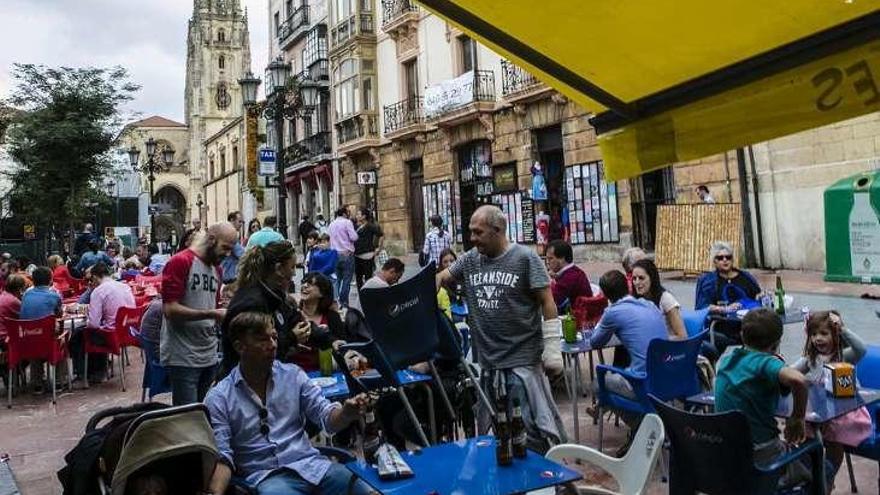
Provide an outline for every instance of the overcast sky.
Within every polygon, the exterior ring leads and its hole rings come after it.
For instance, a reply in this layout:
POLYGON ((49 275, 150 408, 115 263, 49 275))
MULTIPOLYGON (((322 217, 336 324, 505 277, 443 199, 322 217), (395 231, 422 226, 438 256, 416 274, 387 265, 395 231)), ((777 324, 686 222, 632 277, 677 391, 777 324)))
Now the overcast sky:
MULTIPOLYGON (((185 78, 187 24, 192 12, 193 0, 154 0, 137 2, 126 0, 0 0, 0 99, 7 97, 12 83, 11 72, 13 63, 32 63, 53 66, 125 66, 129 71, 131 79, 142 87, 126 110, 140 113, 144 116, 160 115, 182 122, 185 78)), ((239 0, 248 11, 253 72, 262 75, 268 52, 267 0, 239 0)))

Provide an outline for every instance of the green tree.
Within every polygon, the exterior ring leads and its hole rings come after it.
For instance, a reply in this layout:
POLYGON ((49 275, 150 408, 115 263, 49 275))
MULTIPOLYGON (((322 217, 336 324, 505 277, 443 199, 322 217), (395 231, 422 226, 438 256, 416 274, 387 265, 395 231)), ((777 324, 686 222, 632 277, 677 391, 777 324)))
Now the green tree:
POLYGON ((16 166, 6 173, 12 184, 9 200, 14 215, 28 222, 54 231, 64 225, 79 223, 90 215, 95 205, 110 202, 103 185, 111 171, 115 136, 122 127, 121 105, 132 99, 139 86, 129 81, 127 72, 123 67, 105 68, 53 68, 31 64, 14 64, 13 74, 16 84, 6 104, 17 110, 11 120, 6 133, 7 149, 16 166))

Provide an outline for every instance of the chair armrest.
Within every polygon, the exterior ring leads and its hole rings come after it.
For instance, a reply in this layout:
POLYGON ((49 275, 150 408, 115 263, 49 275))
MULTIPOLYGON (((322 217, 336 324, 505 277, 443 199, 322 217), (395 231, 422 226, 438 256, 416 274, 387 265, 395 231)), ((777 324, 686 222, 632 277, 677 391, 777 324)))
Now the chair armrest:
POLYGON ((329 458, 334 459, 340 464, 344 464, 356 460, 356 457, 351 452, 337 447, 327 446, 317 446, 318 451, 323 455, 329 458))
POLYGON ((763 467, 755 466, 758 471, 766 474, 770 474, 798 459, 805 454, 820 454, 823 448, 820 441, 813 439, 778 457, 770 464, 763 467))
POLYGON ((628 370, 608 365, 599 364, 596 367, 598 386, 600 395, 608 395, 605 383, 605 375, 609 372, 615 373, 621 375, 630 383, 637 398, 647 403, 648 399, 644 387, 646 377, 637 375, 628 370))
POLYGON ((555 462, 559 462, 565 458, 574 459, 587 462, 600 468, 614 477, 616 482, 620 482, 621 469, 624 467, 622 458, 617 458, 606 455, 592 448, 576 444, 561 444, 551 448, 547 453, 545 457, 555 462))

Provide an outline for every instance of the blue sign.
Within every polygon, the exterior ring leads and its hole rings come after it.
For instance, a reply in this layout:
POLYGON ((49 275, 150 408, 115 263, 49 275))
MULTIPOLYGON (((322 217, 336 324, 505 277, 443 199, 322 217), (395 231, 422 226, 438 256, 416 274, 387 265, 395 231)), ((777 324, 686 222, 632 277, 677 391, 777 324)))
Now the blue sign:
POLYGON ((259 165, 258 174, 262 176, 271 176, 277 174, 276 163, 276 153, 274 149, 266 148, 259 149, 259 165))

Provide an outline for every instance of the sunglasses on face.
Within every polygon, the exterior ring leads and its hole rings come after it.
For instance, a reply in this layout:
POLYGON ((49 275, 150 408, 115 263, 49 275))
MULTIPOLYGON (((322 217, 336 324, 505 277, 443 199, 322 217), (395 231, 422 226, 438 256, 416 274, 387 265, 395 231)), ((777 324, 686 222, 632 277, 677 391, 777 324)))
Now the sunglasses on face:
POLYGON ((721 261, 725 260, 729 261, 733 259, 733 256, 731 255, 718 255, 714 257, 715 261, 721 261))
POLYGON ((268 436, 270 429, 268 423, 268 410, 264 407, 259 410, 260 426, 260 433, 266 436, 268 436))

